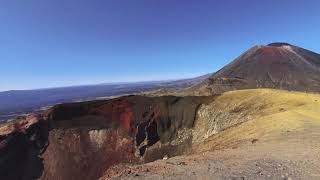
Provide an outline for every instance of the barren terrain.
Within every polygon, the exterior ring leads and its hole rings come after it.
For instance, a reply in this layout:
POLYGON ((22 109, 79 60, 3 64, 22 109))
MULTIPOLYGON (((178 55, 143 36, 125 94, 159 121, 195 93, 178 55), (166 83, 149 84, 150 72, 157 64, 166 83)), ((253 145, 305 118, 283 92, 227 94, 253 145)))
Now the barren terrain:
MULTIPOLYGON (((192 152, 186 155, 160 160, 146 164, 133 166, 127 165, 122 165, 109 169, 102 179, 193 179, 320 179, 319 161, 320 151, 320 95, 294 92, 264 89, 256 90, 244 90, 225 93, 210 104, 202 107, 202 109, 211 109, 211 114, 204 119, 199 115, 194 129, 200 126, 204 134, 197 131, 198 135, 197 139, 199 143, 194 143, 192 147, 192 152), (215 133, 211 131, 210 123, 213 127, 217 127, 215 133), (230 119, 229 125, 226 125, 224 120, 230 119), (204 123, 198 121, 208 121, 204 123)), ((201 113, 201 108, 197 114, 201 113)))

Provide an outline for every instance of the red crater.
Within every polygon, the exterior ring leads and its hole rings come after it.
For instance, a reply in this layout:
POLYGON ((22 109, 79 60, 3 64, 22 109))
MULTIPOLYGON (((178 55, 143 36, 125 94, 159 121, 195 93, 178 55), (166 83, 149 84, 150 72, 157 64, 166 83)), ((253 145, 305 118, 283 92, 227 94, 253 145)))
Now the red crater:
POLYGON ((273 55, 278 51, 278 47, 270 46, 263 46, 258 50, 259 54, 264 55, 273 55))
POLYGON ((133 113, 132 105, 129 102, 127 98, 121 98, 117 99, 111 100, 109 102, 97 108, 94 109, 89 113, 98 114, 102 116, 108 121, 110 121, 114 123, 120 123, 121 127, 125 129, 128 132, 133 132, 133 127, 132 129, 131 124, 133 113))

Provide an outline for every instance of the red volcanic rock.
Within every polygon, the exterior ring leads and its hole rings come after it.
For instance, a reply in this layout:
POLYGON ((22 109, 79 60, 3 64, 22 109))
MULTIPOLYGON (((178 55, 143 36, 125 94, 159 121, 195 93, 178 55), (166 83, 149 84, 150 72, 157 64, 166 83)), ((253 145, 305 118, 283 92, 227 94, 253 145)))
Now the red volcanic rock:
POLYGON ((120 122, 121 126, 128 132, 133 132, 133 128, 131 126, 131 122, 133 113, 132 104, 131 105, 126 97, 119 99, 111 100, 107 103, 98 108, 93 109, 88 113, 98 114, 103 116, 104 118, 114 122, 120 122))
POLYGON ((121 131, 115 129, 111 129, 89 130, 85 128, 72 128, 70 129, 55 129, 50 132, 49 139, 50 144, 45 152, 42 156, 44 160, 44 170, 41 179, 98 179, 104 171, 113 165, 120 163, 128 163, 139 162, 139 158, 135 157, 134 152, 135 145, 133 139, 124 135, 121 131))
POLYGON ((40 156, 46 149, 48 142, 49 125, 46 121, 42 119, 40 115, 31 115, 20 121, 7 124, 1 127, 9 127, 9 131, 5 134, 2 133, 0 136, 0 179, 20 180, 21 179, 36 179, 40 177, 43 171, 43 167, 42 160, 40 156))
POLYGON ((268 46, 264 46, 262 47, 258 50, 258 52, 259 54, 264 55, 269 55, 267 56, 271 55, 275 55, 278 50, 278 48, 276 47, 268 46))
POLYGON ((41 114, 35 113, 33 113, 26 116, 27 117, 20 118, 14 121, 6 123, 1 125, 0 130, 0 136, 6 135, 12 133, 18 132, 25 133, 28 128, 39 121, 40 120, 42 120, 42 118, 41 114))

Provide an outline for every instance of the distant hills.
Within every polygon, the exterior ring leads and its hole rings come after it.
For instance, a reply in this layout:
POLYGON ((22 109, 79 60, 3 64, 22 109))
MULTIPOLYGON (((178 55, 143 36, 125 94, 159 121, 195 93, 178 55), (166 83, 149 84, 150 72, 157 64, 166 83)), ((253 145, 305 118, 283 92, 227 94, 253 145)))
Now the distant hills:
POLYGON ((0 122, 4 120, 10 119, 14 118, 20 114, 22 114, 33 111, 36 111, 46 106, 50 106, 58 103, 62 103, 76 101, 82 101, 93 100, 99 98, 107 98, 111 96, 116 96, 128 94, 135 94, 147 91, 164 88, 177 89, 185 88, 197 84, 211 75, 206 75, 200 77, 188 79, 165 81, 135 82, 137 83, 120 83, 80 86, 66 87, 45 89, 31 90, 16 90, 10 91, 0 92, 0 122))

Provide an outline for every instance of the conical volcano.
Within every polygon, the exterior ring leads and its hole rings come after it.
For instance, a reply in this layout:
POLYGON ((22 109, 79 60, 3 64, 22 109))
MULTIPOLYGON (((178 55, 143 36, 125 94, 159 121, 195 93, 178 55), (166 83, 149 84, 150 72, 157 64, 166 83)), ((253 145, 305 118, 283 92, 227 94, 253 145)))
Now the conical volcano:
POLYGON ((264 46, 256 46, 248 50, 233 61, 215 73, 201 84, 198 85, 189 89, 198 94, 215 94, 231 90, 257 88, 268 88, 314 92, 320 92, 320 55, 311 51, 286 43, 274 43, 264 46))

